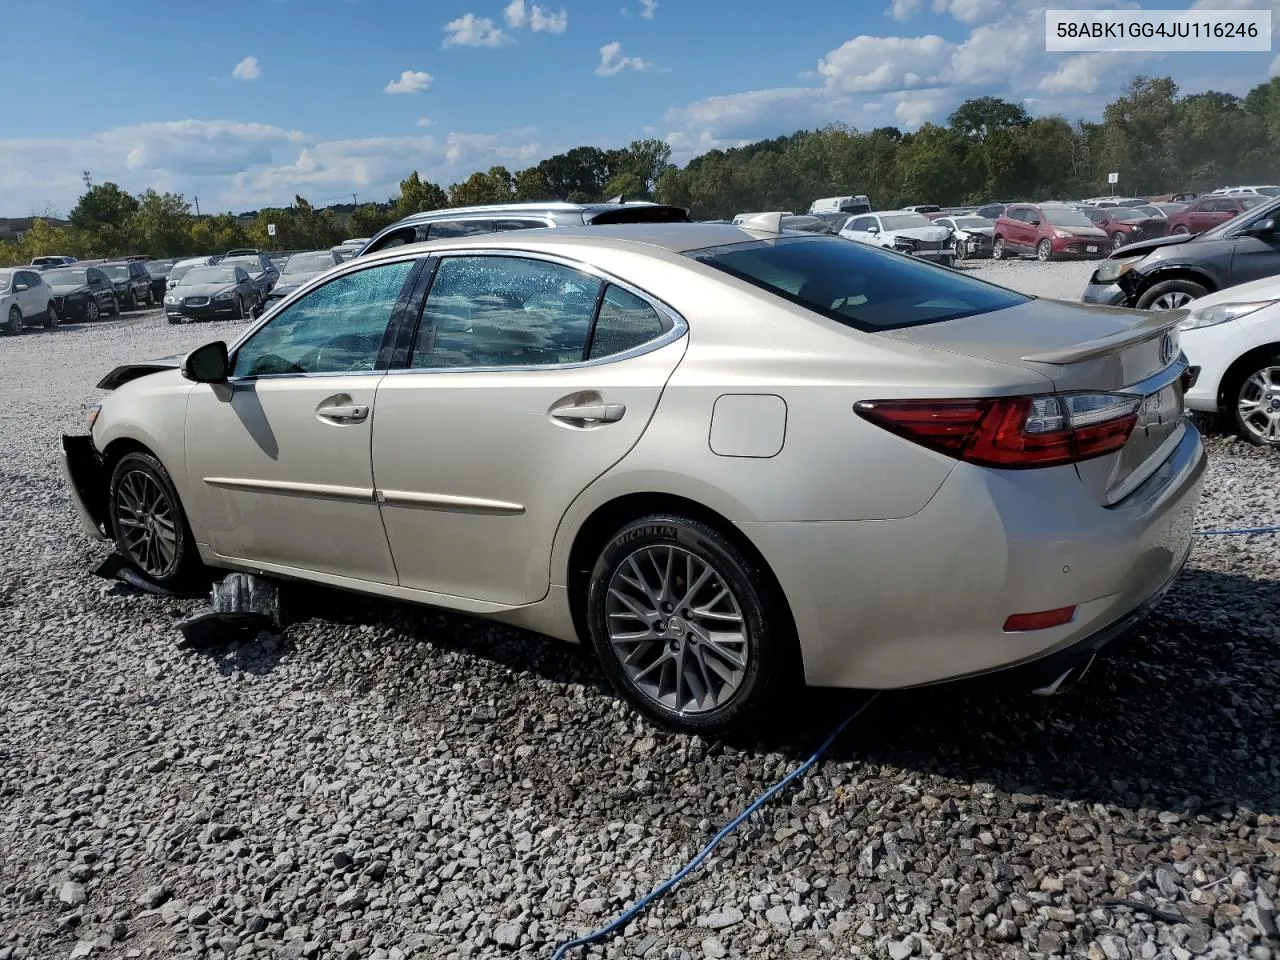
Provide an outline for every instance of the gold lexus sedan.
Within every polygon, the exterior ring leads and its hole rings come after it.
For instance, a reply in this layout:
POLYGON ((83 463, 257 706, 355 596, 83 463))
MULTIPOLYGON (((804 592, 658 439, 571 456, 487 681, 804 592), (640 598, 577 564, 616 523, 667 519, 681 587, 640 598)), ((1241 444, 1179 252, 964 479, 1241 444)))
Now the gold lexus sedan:
POLYGON ((340 265, 290 295, 229 346, 215 341, 184 357, 118 368, 99 385, 111 390, 91 413, 91 435, 64 438, 66 473, 87 532, 108 541, 153 582, 170 587, 208 567, 296 579, 496 618, 569 641, 590 642, 615 687, 652 719, 682 730, 718 732, 753 714, 791 680, 836 687, 902 688, 1029 663, 1053 691, 1161 597, 1187 558, 1206 454, 1182 407, 1189 374, 1175 336, 1181 312, 1149 314, 1034 299, 910 257, 835 237, 783 232, 768 216, 738 226, 689 223, 536 230, 400 246, 340 265))

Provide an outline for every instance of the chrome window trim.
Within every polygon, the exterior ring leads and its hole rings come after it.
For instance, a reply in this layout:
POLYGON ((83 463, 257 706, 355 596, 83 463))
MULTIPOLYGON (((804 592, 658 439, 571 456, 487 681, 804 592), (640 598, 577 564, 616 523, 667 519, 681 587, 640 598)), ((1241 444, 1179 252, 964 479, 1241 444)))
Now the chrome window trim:
MULTIPOLYGON (((411 366, 385 371, 388 376, 472 373, 558 371, 594 367, 634 358, 652 352, 677 341, 688 333, 688 324, 683 316, 648 292, 593 265, 558 254, 509 248, 504 249, 482 248, 456 248, 434 254, 440 260, 453 256, 493 256, 544 261, 571 268, 594 277, 607 286, 611 284, 636 296, 653 308, 671 326, 663 334, 636 347, 606 357, 555 364, 506 365, 489 365, 415 368, 411 366)), ((429 288, 425 297, 431 297, 429 288)), ((412 351, 408 359, 412 363, 412 351)))

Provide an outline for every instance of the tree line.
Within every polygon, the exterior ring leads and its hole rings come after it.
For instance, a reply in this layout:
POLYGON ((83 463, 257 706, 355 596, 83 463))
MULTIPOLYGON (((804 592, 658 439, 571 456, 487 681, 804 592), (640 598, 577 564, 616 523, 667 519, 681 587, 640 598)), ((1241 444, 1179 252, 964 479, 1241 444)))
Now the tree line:
POLYGON ((1070 122, 1061 116, 1032 118, 1020 105, 992 97, 969 99, 942 124, 926 124, 910 134, 889 126, 863 131, 841 124, 701 154, 682 168, 672 164, 669 144, 646 138, 614 151, 583 145, 516 172, 495 165, 445 189, 414 172, 401 182, 398 196, 342 212, 314 207, 299 195, 290 207, 258 210, 251 216, 196 216, 184 196, 148 190, 135 197, 111 182, 90 187, 73 208, 64 228, 39 219, 19 244, 0 244, 0 263, 24 263, 38 255, 67 254, 83 259, 131 254, 173 256, 215 253, 242 245, 268 249, 324 249, 352 236, 369 236, 407 214, 449 207, 516 201, 650 199, 686 207, 699 219, 727 218, 746 210, 803 210, 817 197, 866 193, 881 210, 916 203, 959 205, 988 201, 1066 199, 1115 192, 1143 195, 1182 191, 1203 192, 1230 183, 1270 183, 1278 178, 1274 158, 1280 154, 1280 77, 1259 85, 1243 97, 1210 91, 1182 96, 1172 79, 1137 76, 1097 121, 1070 122), (1117 187, 1107 185, 1109 172, 1120 174, 1117 187))

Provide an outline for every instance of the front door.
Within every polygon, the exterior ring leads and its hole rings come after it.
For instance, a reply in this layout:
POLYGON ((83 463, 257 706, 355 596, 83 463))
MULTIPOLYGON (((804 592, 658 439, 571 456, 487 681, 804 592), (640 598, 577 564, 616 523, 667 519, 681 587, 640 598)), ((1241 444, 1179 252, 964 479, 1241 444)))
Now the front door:
POLYGON ((234 351, 232 375, 227 384, 198 384, 188 399, 186 431, 191 510, 208 537, 208 546, 221 557, 393 585, 395 572, 373 491, 370 448, 377 388, 384 375, 379 352, 415 261, 405 260, 340 275, 275 315, 234 351))
POLYGON ((373 442, 374 479, 401 586, 510 606, 540 600, 548 590, 551 545, 558 525, 573 499, 635 446, 651 418, 665 384, 685 351, 684 323, 646 298, 565 263, 526 255, 456 256, 441 259, 428 296, 407 370, 392 372, 379 384, 373 442))
POLYGON ((1231 265, 1230 283, 1234 285, 1273 276, 1280 274, 1280 230, 1263 236, 1237 235, 1231 265))

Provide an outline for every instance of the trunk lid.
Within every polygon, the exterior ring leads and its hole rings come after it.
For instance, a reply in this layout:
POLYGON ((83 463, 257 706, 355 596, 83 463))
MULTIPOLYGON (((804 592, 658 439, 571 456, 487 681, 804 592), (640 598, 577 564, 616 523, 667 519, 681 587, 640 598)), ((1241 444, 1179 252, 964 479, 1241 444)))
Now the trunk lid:
POLYGON ((1039 299, 1005 309, 944 322, 901 328, 881 335, 962 355, 1025 366, 1049 378, 1058 392, 1099 392, 1131 394, 1142 400, 1137 423, 1124 448, 1111 454, 1075 464, 1081 479, 1100 503, 1111 504, 1125 497, 1160 465, 1183 435, 1183 383, 1177 327, 1188 311, 1143 312, 1039 299))

